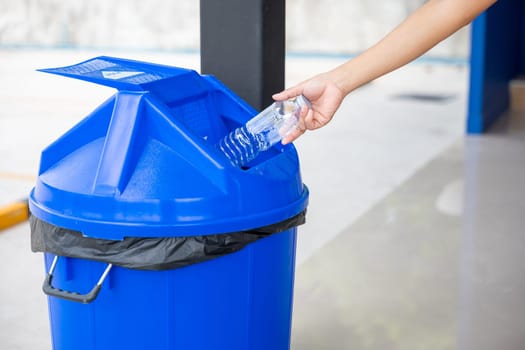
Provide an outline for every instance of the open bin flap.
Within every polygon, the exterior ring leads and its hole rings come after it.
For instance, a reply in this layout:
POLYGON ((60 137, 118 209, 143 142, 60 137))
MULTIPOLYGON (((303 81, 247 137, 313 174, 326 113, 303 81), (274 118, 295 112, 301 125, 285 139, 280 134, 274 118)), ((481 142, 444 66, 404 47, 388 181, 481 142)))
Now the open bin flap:
POLYGON ((146 91, 172 78, 180 77, 182 75, 195 73, 194 71, 187 69, 137 61, 104 56, 99 56, 77 64, 65 67, 53 68, 39 69, 39 71, 55 74, 77 79, 91 82, 115 88, 119 90, 142 91, 146 91))

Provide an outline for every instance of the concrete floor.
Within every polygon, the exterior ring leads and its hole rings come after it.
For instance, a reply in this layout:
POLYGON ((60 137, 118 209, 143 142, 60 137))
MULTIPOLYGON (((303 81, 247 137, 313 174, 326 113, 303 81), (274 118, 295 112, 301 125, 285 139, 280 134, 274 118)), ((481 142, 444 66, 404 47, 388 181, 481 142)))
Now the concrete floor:
MULTIPOLYGON (((477 137, 463 137, 468 68, 463 66, 416 63, 372 83, 349 96, 330 125, 322 130, 306 135, 296 142, 301 159, 303 180, 312 191, 307 222, 299 231, 292 349, 518 349, 523 340, 523 307, 518 296, 524 292, 524 268, 519 259, 524 243, 520 236, 524 189, 519 182, 525 174, 523 156, 525 137, 519 115, 507 118, 489 134, 477 137)), ((112 94, 112 90, 91 84, 35 72, 33 69, 73 64, 103 53, 74 51, 4 51, 0 56, 0 70, 4 83, 0 88, 0 205, 24 197, 33 185, 40 151, 112 94)), ((27 223, 0 233, 0 344, 2 349, 50 349, 46 299, 40 290, 44 274, 41 254, 30 253, 27 223)), ((337 59, 301 58, 287 58, 287 85, 342 62, 337 59)), ((196 55, 117 52, 112 55, 198 69, 199 59, 196 55)))
POLYGON ((294 320, 293 349, 455 349, 459 350, 522 349, 525 339, 525 304, 522 297, 525 292, 524 235, 525 190, 522 181, 525 176, 525 114, 516 115, 504 120, 485 136, 467 137, 459 140, 424 166, 326 245, 319 249, 298 269, 294 320))

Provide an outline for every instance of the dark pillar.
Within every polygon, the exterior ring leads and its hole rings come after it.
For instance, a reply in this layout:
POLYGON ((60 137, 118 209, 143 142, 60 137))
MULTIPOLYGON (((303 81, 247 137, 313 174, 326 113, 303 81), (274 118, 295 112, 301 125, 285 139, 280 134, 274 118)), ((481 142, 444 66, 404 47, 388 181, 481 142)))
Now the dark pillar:
POLYGON ((201 73, 214 75, 227 86, 256 109, 260 110, 272 102, 271 94, 284 89, 285 22, 285 0, 200 0, 200 13, 201 73))

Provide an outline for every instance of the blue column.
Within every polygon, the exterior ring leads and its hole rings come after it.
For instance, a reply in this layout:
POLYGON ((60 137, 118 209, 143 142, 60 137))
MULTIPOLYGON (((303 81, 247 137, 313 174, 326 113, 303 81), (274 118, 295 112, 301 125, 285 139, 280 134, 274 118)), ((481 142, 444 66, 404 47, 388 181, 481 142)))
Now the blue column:
POLYGON ((523 54, 524 50, 523 46, 525 33, 524 17, 525 7, 522 0, 500 0, 474 21, 472 25, 470 88, 467 127, 467 132, 476 134, 484 132, 494 121, 506 111, 509 105, 509 81, 524 72, 525 64, 523 54))

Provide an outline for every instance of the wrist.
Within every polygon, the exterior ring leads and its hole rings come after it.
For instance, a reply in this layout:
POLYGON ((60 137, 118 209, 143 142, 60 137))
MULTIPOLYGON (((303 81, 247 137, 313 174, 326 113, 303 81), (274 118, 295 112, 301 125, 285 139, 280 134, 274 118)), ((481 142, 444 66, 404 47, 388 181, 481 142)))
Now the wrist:
POLYGON ((356 75, 352 73, 351 61, 339 66, 332 70, 328 72, 330 79, 334 84, 341 92, 345 96, 360 86, 355 82, 356 75))

